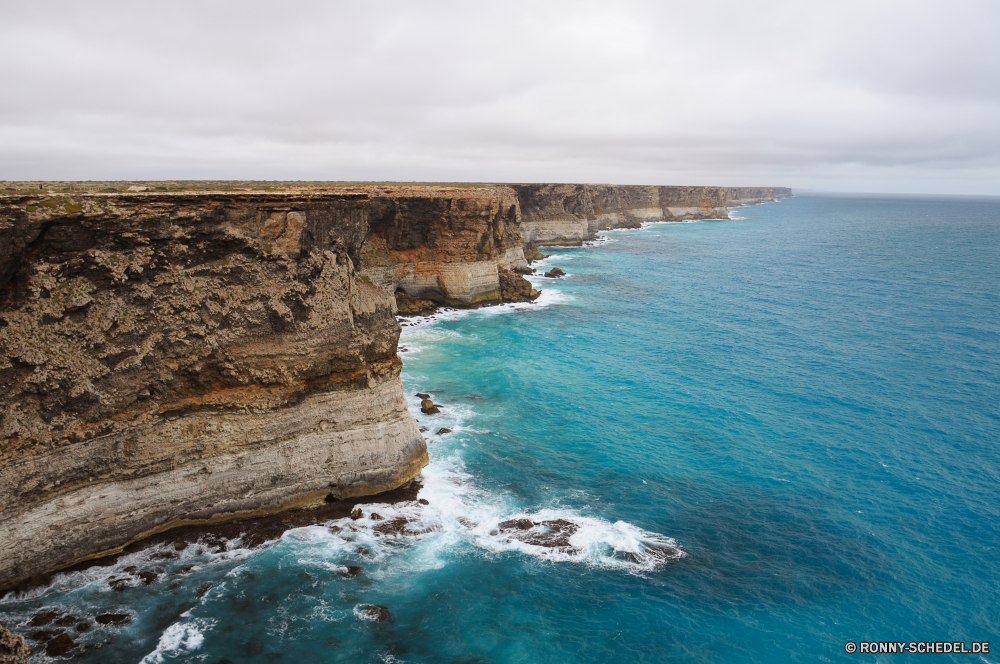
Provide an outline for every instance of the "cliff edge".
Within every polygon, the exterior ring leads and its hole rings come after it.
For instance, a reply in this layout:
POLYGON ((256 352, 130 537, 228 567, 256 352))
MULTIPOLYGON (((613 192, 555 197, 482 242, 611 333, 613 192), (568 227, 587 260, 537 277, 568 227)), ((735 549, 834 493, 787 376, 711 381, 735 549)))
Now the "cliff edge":
POLYGON ((426 446, 402 394, 394 294, 361 278, 357 267, 368 235, 369 198, 364 194, 230 194, 226 193, 8 197, 0 205, 0 588, 15 585, 33 576, 120 548, 128 542, 177 525, 221 521, 321 503, 325 498, 370 494, 394 488, 415 476, 427 461, 426 446))
POLYGON ((727 207, 790 196, 788 189, 537 184, 529 185, 410 185, 363 183, 47 183, 7 183, 0 198, 0 589, 122 548, 132 542, 178 526, 214 523, 316 506, 328 500, 380 493, 406 484, 427 462, 426 444, 407 408, 400 379, 397 313, 418 313, 439 306, 470 306, 531 300, 539 295, 526 279, 525 246, 581 243, 603 228, 638 227, 642 221, 727 217, 727 207))
POLYGON ((522 239, 526 246, 579 244, 593 237, 599 230, 613 228, 637 228, 645 221, 678 221, 698 219, 728 219, 728 207, 776 200, 792 195, 789 188, 738 188, 691 186, 658 186, 579 184, 516 184, 510 186, 516 191, 522 215, 521 226, 522 239))

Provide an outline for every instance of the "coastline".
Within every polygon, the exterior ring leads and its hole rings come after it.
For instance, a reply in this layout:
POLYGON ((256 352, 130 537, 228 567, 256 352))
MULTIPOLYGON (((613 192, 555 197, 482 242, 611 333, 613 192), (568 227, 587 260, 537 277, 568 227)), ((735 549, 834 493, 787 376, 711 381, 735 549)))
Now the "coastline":
MULTIPOLYGON (((6 585, 20 592, 30 592, 40 584, 44 585, 53 575, 62 572, 70 573, 113 564, 124 555, 157 547, 176 536, 178 542, 189 536, 180 533, 198 533, 198 537, 208 537, 208 533, 215 532, 219 535, 231 532, 231 528, 239 528, 280 533, 299 525, 313 524, 334 518, 344 509, 343 505, 336 507, 325 506, 317 509, 317 505, 323 505, 324 498, 331 499, 335 498, 346 499, 372 493, 373 488, 377 491, 380 487, 377 482, 366 480, 371 488, 358 490, 346 489, 333 489, 334 483, 329 484, 331 488, 318 488, 310 492, 297 489, 291 501, 276 502, 271 506, 228 507, 222 512, 216 511, 199 514, 196 510, 180 518, 161 520, 152 527, 132 535, 128 539, 105 548, 90 551, 54 566, 49 565, 47 569, 29 574, 13 585, 7 580, 6 585), (293 524, 286 527, 274 527, 276 523, 293 524)), ((457 303, 459 307, 473 309, 485 306, 503 306, 516 309, 522 306, 531 306, 531 302, 539 297, 539 292, 530 285, 528 289, 529 296, 511 301, 502 297, 497 301, 475 301, 474 295, 471 302, 464 303, 451 300, 452 306, 457 303)), ((372 275, 371 265, 359 259, 356 264, 360 267, 357 273, 361 278, 361 283, 357 283, 358 292, 363 293, 368 280, 363 277, 372 275)), ((287 257, 294 257, 296 252, 305 252, 302 248, 297 249, 283 240, 279 234, 275 240, 287 257)), ((355 248, 346 247, 348 256, 354 252, 358 258, 365 255, 366 244, 355 244, 355 248)), ((424 461, 415 467, 415 470, 403 474, 400 481, 405 481, 419 473, 420 466, 427 463, 426 452, 423 452, 424 461)), ((287 229, 292 220, 291 213, 281 212, 280 223, 287 229)), ((394 494, 391 490, 388 494, 383 492, 370 497, 366 502, 380 501, 394 494)), ((447 303, 435 302, 435 307, 427 316, 431 318, 444 307, 448 307, 447 303)), ((6 524, 11 525, 15 523, 12 519, 14 513, 10 511, 8 500, 5 511, 6 524)), ((397 358, 401 352, 405 353, 408 349, 394 345, 390 352, 397 358)), ((401 317, 396 319, 398 331, 400 321, 405 328, 414 324, 409 320, 401 317)), ((392 288, 391 284, 380 285, 373 279, 371 283, 385 290, 392 288)), ((547 280, 537 274, 538 278, 534 286, 543 285, 547 280)), ((580 242, 587 243, 593 242, 597 235, 591 235, 580 242)), ((521 251, 520 237, 516 233, 510 237, 518 239, 517 252, 521 251)), ((185 426, 185 420, 181 419, 179 424, 172 426, 170 430, 185 426)), ((136 199, 146 204, 155 199, 145 197, 136 199)), ((370 242, 371 235, 362 234, 363 242, 370 242)), ((69 512, 65 516, 73 520, 80 518, 69 512)), ((174 417, 171 410, 167 408, 163 412, 170 417, 174 417)), ((64 493, 68 488, 73 491, 73 485, 58 489, 64 493)), ((512 253, 504 248, 501 253, 507 257, 512 253)), ((257 205, 263 198, 250 199, 257 205)), ((355 498, 351 505, 359 504, 363 502, 355 498)), ((623 225, 619 228, 633 228, 635 225, 623 225)), ((98 437, 94 439, 95 444, 105 439, 98 437)), ((78 504, 85 505, 90 501, 82 500, 78 504)), ((39 226, 44 234, 47 226, 39 226)), ((522 274, 528 270, 526 265, 521 270, 522 274)), ((384 272, 378 277, 384 280, 384 272)), ((182 195, 182 200, 191 201, 190 196, 185 200, 182 195)), ((369 305, 363 305, 359 311, 364 311, 364 307, 369 305)), ((514 230, 517 231, 517 224, 513 224, 514 230)), ((552 246, 563 246, 554 242, 552 246)), ((384 295, 379 295, 375 298, 384 298, 384 295)), ((391 374, 386 377, 393 381, 391 374)), ((8 543, 16 541, 8 538, 8 543)), ((285 196, 286 206, 289 199, 285 196)), ((367 381, 371 385, 371 376, 367 381)), ((381 488, 390 488, 382 484, 381 488)), ((84 208, 84 215, 89 213, 84 208)), ((8 461, 7 470, 11 468, 8 461)), ((398 376, 398 368, 394 370, 398 376)), ((381 303, 375 306, 385 306, 381 303)), ((270 213, 273 219, 274 213, 270 213)), ((523 280, 523 276, 517 277, 523 280)), ((183 410, 179 414, 184 415, 183 410)))

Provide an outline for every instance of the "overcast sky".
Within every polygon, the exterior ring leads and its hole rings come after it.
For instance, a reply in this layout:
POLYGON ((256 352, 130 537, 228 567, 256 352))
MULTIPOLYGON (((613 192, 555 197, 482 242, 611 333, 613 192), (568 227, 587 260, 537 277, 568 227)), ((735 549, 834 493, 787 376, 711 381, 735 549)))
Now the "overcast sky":
POLYGON ((776 185, 839 191, 1000 194, 1000 3, 995 0, 932 2, 851 1, 517 2, 335 2, 331 1, 147 2, 0 0, 0 179, 265 179, 600 182, 650 184, 776 185))

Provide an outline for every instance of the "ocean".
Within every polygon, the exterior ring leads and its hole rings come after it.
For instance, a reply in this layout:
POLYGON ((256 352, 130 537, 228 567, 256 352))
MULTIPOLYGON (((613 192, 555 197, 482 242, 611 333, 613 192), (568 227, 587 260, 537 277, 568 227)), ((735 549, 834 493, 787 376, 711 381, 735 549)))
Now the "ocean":
POLYGON ((240 539, 176 551, 163 544, 124 556, 113 566, 60 574, 47 586, 0 599, 0 622, 23 634, 35 614, 51 609, 91 624, 72 638, 86 647, 78 662, 296 662, 641 662, 716 663, 943 661, 1000 661, 1000 198, 802 195, 776 203, 734 209, 730 220, 645 224, 642 229, 610 231, 583 247, 555 248, 536 268, 565 270, 562 279, 530 278, 544 292, 536 303, 457 311, 405 320, 400 344, 404 387, 430 448, 418 501, 362 505, 363 517, 292 529, 264 548, 243 548, 240 539), (880 655, 847 652, 846 645, 873 642, 992 641, 990 654, 880 655), (437 416, 420 413, 418 391, 443 406, 437 416), (128 613, 127 623, 99 625, 94 615, 128 613), (148 585, 135 579, 142 569, 158 574, 148 585), (115 574, 126 580, 118 591, 108 584, 115 574))

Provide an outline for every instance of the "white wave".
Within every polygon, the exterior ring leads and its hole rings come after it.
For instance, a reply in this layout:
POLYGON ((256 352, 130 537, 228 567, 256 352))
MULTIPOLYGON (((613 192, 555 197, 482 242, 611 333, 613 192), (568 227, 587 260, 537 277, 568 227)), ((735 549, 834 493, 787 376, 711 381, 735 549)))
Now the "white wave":
POLYGON ((432 447, 432 462, 422 471, 419 497, 428 503, 413 501, 394 504, 374 503, 359 504, 362 518, 331 521, 327 528, 309 527, 287 532, 285 539, 314 542, 305 549, 313 553, 296 558, 298 564, 325 567, 328 571, 339 572, 344 556, 363 548, 367 560, 378 561, 394 555, 392 563, 371 572, 377 578, 411 575, 415 571, 443 567, 450 553, 461 547, 471 547, 490 555, 509 551, 551 562, 584 564, 593 567, 618 569, 633 574, 645 574, 686 555, 673 539, 620 520, 613 521, 583 514, 576 508, 561 506, 524 510, 513 497, 500 492, 484 490, 465 469, 459 441, 432 447), (395 556, 401 546, 419 548, 419 553, 401 557, 395 556))
POLYGON ((215 621, 201 619, 192 621, 172 624, 161 634, 156 648, 142 659, 140 664, 161 664, 165 661, 164 656, 177 657, 188 653, 192 653, 200 648, 204 641, 204 630, 211 628, 215 623, 215 621))
POLYGON ((538 275, 525 275, 532 286, 541 290, 540 296, 532 302, 505 303, 481 307, 476 309, 442 309, 433 315, 424 316, 398 317, 402 328, 399 344, 406 348, 408 353, 418 353, 424 350, 427 344, 447 339, 467 336, 455 331, 436 328, 437 323, 457 320, 472 316, 480 316, 484 317, 536 310, 574 300, 574 298, 551 287, 556 280, 538 275))

